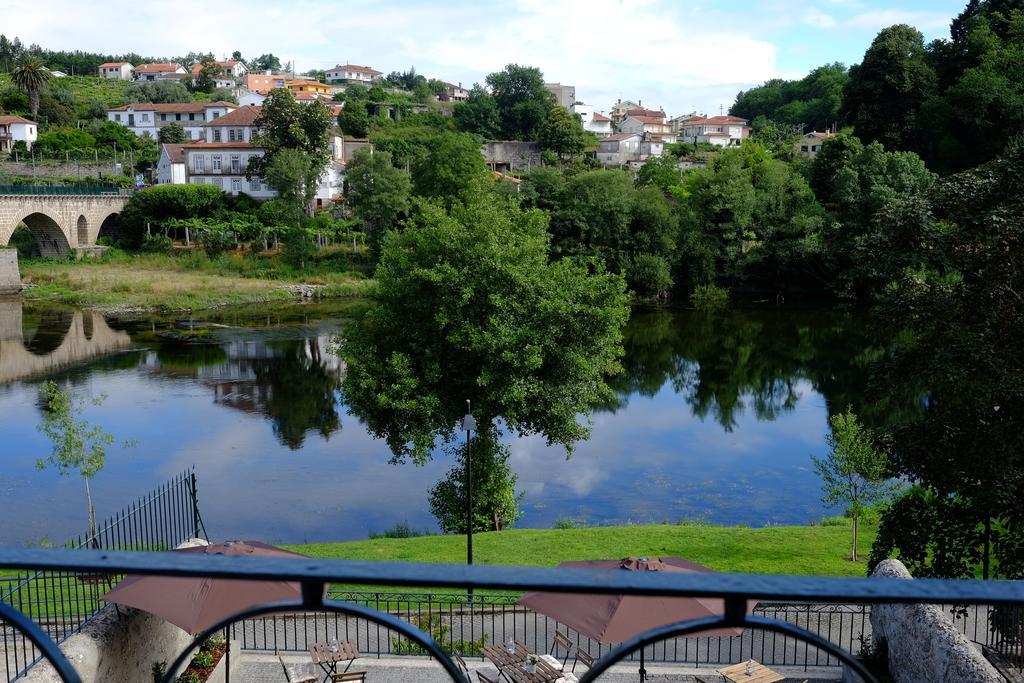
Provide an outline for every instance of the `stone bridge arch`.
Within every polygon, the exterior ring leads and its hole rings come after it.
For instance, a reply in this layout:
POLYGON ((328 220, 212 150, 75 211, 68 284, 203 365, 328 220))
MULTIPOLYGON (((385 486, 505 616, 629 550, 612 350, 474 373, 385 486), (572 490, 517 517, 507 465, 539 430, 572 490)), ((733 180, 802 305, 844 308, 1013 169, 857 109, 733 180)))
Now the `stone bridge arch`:
MULTIPOLYGON (((48 257, 64 258, 70 253, 72 246, 66 229, 62 226, 59 218, 47 211, 36 211, 23 217, 19 222, 24 224, 34 237, 41 256, 48 257)), ((9 233, 13 234, 14 228, 9 233)))
POLYGON ((0 247, 7 245, 16 228, 24 222, 39 243, 41 254, 49 256, 65 256, 72 250, 83 252, 96 246, 96 241, 105 224, 109 226, 111 219, 121 213, 129 198, 127 193, 98 191, 94 194, 22 194, 0 195, 0 247))

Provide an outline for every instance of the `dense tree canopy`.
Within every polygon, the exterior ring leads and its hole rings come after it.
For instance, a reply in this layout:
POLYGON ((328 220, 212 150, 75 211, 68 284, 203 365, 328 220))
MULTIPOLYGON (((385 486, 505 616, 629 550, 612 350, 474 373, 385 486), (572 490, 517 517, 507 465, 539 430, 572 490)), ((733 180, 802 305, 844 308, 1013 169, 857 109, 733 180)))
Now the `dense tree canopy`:
POLYGON ((486 81, 497 106, 500 124, 500 132, 504 139, 513 140, 535 140, 548 113, 555 105, 553 96, 544 87, 543 75, 538 68, 509 64, 504 70, 488 74, 486 81))
POLYGON ((848 79, 848 73, 844 64, 834 63, 816 68, 803 79, 791 81, 780 79, 773 79, 758 87, 740 92, 729 111, 731 115, 743 117, 752 122, 760 117, 788 126, 797 126, 803 129, 824 131, 841 122, 841 109, 843 89, 848 79))

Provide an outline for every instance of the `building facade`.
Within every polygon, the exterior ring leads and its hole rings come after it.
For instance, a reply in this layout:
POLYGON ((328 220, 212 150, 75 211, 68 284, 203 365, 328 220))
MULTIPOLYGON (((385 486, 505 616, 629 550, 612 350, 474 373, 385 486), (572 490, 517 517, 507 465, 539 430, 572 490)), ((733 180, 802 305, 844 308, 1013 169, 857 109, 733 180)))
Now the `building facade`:
POLYGON ((288 81, 285 86, 288 90, 295 94, 302 93, 308 93, 317 95, 330 96, 331 89, 329 85, 318 81, 304 79, 288 81))
POLYGON ((134 68, 134 80, 139 81, 154 81, 169 74, 180 74, 187 75, 188 73, 181 65, 174 63, 152 63, 148 64, 142 64, 134 68))
POLYGON ((448 83, 444 83, 445 89, 444 95, 448 101, 460 102, 468 100, 469 91, 462 87, 461 83, 457 84, 448 83))
POLYGON ((38 136, 38 127, 37 123, 19 116, 7 115, 0 115, 0 152, 10 152, 14 144, 20 141, 25 142, 27 148, 31 149, 38 136))
POLYGON ((602 166, 611 167, 623 166, 632 161, 639 160, 642 135, 638 133, 619 133, 610 136, 601 141, 600 146, 596 154, 598 160, 602 166))
POLYGON ((157 166, 156 184, 185 184, 186 180, 184 149, 184 144, 162 144, 161 153, 157 166))
POLYGON ((734 147, 739 145, 750 136, 751 129, 747 124, 747 120, 739 117, 727 116, 706 117, 695 115, 690 115, 673 120, 673 127, 676 131, 678 141, 693 144, 707 143, 722 147, 734 147))
MULTIPOLYGON (((654 116, 628 113, 619 125, 619 132, 644 134, 650 136, 656 136, 665 142, 670 143, 677 141, 671 124, 667 121, 663 112, 653 112, 660 115, 654 116)), ((649 112, 652 110, 639 110, 649 112)))
POLYGON ((368 66, 346 64, 336 66, 333 68, 325 71, 326 80, 330 83, 338 83, 342 84, 359 83, 370 84, 380 79, 382 73, 373 69, 368 66))
POLYGON ((576 103, 576 95, 575 86, 558 83, 545 83, 545 87, 554 97, 557 104, 563 108, 570 109, 576 103))
POLYGON ((111 62, 102 64, 98 68, 98 76, 102 78, 125 80, 132 80, 134 73, 135 67, 128 62, 111 62))
POLYGON ((265 73, 259 74, 250 73, 245 76, 244 83, 244 88, 249 91, 263 95, 267 95, 271 90, 284 88, 287 82, 292 79, 283 75, 276 75, 265 73))
POLYGON ((613 134, 611 118, 595 111, 594 106, 581 103, 575 103, 569 111, 579 116, 582 126, 585 130, 594 134, 600 138, 604 138, 613 134))
POLYGON ((814 158, 820 150, 823 143, 827 140, 835 136, 835 134, 830 132, 821 132, 813 131, 802 136, 795 144, 795 152, 800 155, 806 158, 814 158))
POLYGON ((237 105, 223 101, 208 103, 135 103, 108 110, 107 119, 126 126, 139 136, 147 136, 156 139, 160 129, 171 123, 178 123, 184 128, 187 141, 203 139, 203 124, 223 116, 236 109, 237 105))

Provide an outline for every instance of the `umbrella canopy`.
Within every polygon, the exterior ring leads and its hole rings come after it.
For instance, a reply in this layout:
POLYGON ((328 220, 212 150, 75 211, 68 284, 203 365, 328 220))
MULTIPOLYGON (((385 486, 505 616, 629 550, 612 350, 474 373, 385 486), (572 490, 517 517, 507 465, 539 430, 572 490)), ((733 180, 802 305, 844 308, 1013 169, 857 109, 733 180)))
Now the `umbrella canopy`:
MULTIPOLYGON (((537 592, 530 592, 523 595, 518 602, 529 609, 545 615, 601 643, 607 644, 621 642, 646 631, 662 626, 724 613, 724 600, 719 598, 641 596, 631 595, 537 592)), ((713 573, 710 569, 680 558, 667 557, 663 558, 627 558, 623 560, 601 560, 562 562, 558 567, 594 570, 655 571, 674 573, 713 573)), ((732 636, 741 634, 743 629, 729 628, 704 632, 700 635, 732 636)), ((754 608, 752 601, 748 606, 748 614, 754 608)))
MULTIPOLYGON (((301 588, 298 582, 219 579, 204 577, 177 577, 128 575, 101 598, 107 601, 139 609, 156 615, 192 634, 205 630, 227 617, 254 606, 280 600, 301 599, 301 588)), ((214 555, 305 558, 305 556, 256 541, 235 541, 218 544, 177 549, 173 552, 214 555)))

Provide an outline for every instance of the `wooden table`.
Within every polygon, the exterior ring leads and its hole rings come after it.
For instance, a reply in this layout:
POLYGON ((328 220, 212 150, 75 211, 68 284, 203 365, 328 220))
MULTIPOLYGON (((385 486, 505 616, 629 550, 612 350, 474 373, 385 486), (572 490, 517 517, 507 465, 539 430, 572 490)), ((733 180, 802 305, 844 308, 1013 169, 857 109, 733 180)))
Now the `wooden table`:
POLYGON ((718 670, 718 673, 733 683, 774 683, 784 680, 785 676, 781 675, 762 664, 756 661, 752 661, 751 669, 752 673, 748 676, 747 671, 747 661, 718 670))
POLYGON ((509 653, 506 645, 497 643, 486 645, 482 648, 482 654, 496 666, 500 674, 512 683, 552 683, 562 676, 563 672, 553 667, 543 660, 538 662, 534 672, 527 671, 525 667, 529 651, 525 645, 515 640, 515 653, 509 653))
POLYGON ((348 671, 353 661, 360 656, 354 642, 347 640, 337 642, 337 650, 331 650, 331 644, 326 642, 315 643, 308 648, 314 663, 318 664, 325 673, 324 681, 330 681, 333 675, 337 673, 338 664, 343 661, 349 661, 343 672, 348 671))

